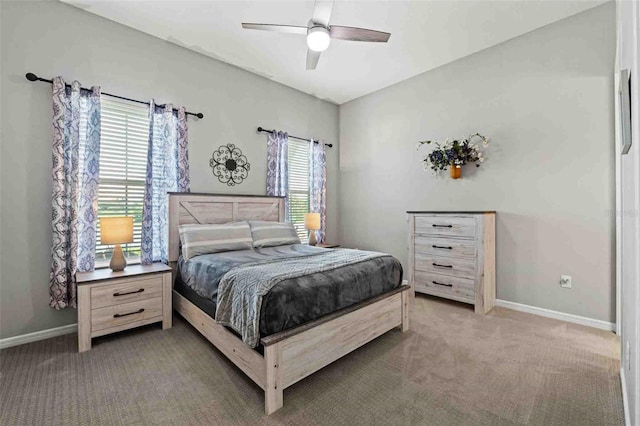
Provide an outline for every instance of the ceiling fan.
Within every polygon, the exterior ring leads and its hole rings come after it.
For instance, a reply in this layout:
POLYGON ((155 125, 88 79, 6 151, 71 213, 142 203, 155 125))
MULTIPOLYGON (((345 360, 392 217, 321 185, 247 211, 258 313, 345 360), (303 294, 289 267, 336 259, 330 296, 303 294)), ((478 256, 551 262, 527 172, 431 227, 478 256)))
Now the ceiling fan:
POLYGON ((328 25, 331 15, 335 0, 316 0, 312 17, 307 26, 297 26, 270 24, 250 23, 242 23, 242 27, 246 29, 261 30, 295 34, 306 35, 308 48, 306 62, 306 69, 311 70, 315 69, 318 63, 321 53, 326 50, 329 46, 331 38, 343 40, 371 42, 387 42, 391 34, 384 32, 361 28, 332 25, 328 25))

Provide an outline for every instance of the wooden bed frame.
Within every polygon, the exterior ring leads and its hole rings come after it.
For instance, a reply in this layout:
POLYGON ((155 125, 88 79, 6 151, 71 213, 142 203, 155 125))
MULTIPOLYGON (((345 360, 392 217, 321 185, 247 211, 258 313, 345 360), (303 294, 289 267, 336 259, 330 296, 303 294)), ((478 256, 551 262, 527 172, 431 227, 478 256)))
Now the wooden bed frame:
MULTIPOLYGON (((264 350, 264 355, 246 345, 238 337, 180 294, 173 290, 173 308, 250 378, 265 391, 265 413, 271 414, 283 406, 283 390, 302 379, 392 329, 398 327, 404 332, 408 330, 409 286, 401 286, 389 292, 346 308, 311 322, 261 339, 264 350)), ((194 223, 207 224, 249 220, 285 221, 284 198, 263 196, 240 196, 188 193, 169 193, 169 261, 174 270, 179 254, 179 225, 194 223)))

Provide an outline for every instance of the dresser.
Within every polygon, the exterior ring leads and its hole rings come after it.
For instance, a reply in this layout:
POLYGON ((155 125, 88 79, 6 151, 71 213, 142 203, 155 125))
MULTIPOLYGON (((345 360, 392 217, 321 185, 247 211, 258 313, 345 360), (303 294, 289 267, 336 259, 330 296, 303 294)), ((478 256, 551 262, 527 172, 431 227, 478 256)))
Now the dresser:
POLYGON ((410 240, 409 249, 409 281, 415 292, 433 295, 474 305, 476 313, 485 314, 495 306, 496 289, 495 284, 495 221, 496 213, 491 211, 408 211, 410 240))
POLYGON ((91 339, 100 336, 156 322, 162 322, 162 329, 170 328, 172 324, 172 269, 165 264, 157 263, 149 265, 134 265, 126 267, 124 271, 114 272, 109 268, 76 274, 78 314, 78 340, 79 352, 83 352, 91 349, 91 339))

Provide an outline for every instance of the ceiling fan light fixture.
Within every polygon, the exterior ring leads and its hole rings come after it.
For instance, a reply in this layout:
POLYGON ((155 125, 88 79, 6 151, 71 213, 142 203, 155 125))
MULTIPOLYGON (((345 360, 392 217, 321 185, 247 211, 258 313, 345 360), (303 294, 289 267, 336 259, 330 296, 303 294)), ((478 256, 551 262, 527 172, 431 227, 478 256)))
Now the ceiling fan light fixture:
POLYGON ((330 35, 329 31, 325 28, 321 26, 316 26, 309 29, 307 36, 307 44, 309 49, 318 52, 322 52, 326 50, 329 46, 330 42, 330 35))

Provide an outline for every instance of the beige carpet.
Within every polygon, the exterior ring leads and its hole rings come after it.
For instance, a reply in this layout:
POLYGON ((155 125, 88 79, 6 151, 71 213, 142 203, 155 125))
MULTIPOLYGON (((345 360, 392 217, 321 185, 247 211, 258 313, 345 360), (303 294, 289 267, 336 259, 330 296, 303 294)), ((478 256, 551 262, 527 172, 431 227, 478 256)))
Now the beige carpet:
POLYGON ((175 315, 173 328, 163 332, 157 325, 94 340, 94 349, 82 354, 76 353, 76 335, 68 335, 0 351, 1 425, 76 425, 147 424, 204 425, 249 424, 351 425, 364 424, 497 425, 508 424, 563 425, 623 425, 623 413, 619 376, 619 339, 610 333, 495 307, 488 316, 475 316, 470 306, 419 296, 413 306, 411 329, 406 335, 394 330, 284 391, 285 408, 268 417, 263 414, 263 392, 183 320, 175 315))

